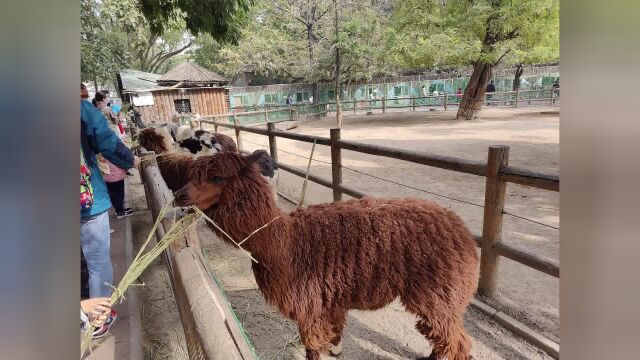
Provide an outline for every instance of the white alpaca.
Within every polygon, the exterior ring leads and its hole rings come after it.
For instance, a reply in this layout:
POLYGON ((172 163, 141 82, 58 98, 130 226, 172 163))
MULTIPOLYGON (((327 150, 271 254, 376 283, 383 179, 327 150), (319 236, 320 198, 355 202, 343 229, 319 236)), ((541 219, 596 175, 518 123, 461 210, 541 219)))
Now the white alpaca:
POLYGON ((194 137, 194 132, 189 125, 181 125, 177 130, 175 138, 176 138, 176 142, 181 143, 182 141, 192 137, 194 137))

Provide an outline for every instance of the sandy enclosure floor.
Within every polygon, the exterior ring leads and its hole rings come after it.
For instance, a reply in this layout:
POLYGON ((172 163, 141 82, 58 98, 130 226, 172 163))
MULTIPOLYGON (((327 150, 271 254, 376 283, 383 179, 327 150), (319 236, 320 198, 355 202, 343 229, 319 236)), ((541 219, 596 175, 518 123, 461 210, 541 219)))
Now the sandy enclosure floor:
MULTIPOLYGON (((559 168, 559 114, 540 114, 551 109, 547 107, 532 107, 524 109, 492 108, 484 110, 480 118, 472 121, 455 121, 455 112, 408 112, 344 117, 342 139, 364 142, 474 160, 486 161, 488 146, 497 144, 510 145, 509 164, 535 170, 556 172, 559 168)), ((474 234, 481 234, 485 183, 484 178, 392 159, 343 150, 343 183, 371 195, 381 197, 418 197, 428 199, 457 212, 464 220, 474 234), (362 174, 362 172, 410 186, 414 189, 391 183, 362 174)), ((505 258, 500 258, 499 287, 497 298, 488 302, 555 341, 559 341, 559 280, 531 269, 505 258)), ((548 225, 542 225, 510 215, 504 215, 503 236, 504 241, 532 251, 539 255, 559 260, 559 193, 508 184, 505 211, 548 225)), ((277 138, 279 161, 306 170, 312 144, 277 138)), ((291 132, 328 137, 330 128, 336 125, 332 116, 303 123, 291 132)), ((330 152, 329 147, 317 145, 310 172, 331 179, 330 152)), ((303 179, 280 170, 278 190, 296 200, 300 197, 303 179)), ((332 201, 332 190, 310 182, 306 196, 306 204, 332 201)), ((251 150, 269 147, 266 136, 243 133, 244 149, 251 150)))

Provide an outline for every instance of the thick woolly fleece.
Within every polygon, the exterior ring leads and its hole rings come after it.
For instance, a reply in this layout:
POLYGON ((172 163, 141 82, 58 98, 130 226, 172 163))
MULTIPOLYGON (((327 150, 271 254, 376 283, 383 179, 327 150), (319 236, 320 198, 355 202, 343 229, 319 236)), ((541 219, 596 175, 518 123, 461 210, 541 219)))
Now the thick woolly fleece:
POLYGON ((206 211, 211 218, 236 240, 243 239, 256 229, 279 216, 277 220, 251 237, 243 246, 258 262, 252 266, 257 283, 267 301, 275 306, 285 315, 298 323, 301 339, 307 350, 307 359, 319 359, 319 351, 327 351, 332 343, 338 345, 348 309, 372 310, 381 308, 398 297, 408 310, 419 317, 416 327, 433 345, 433 359, 468 360, 471 342, 462 325, 462 317, 476 289, 478 259, 474 240, 461 219, 453 212, 428 201, 416 199, 376 199, 370 198, 310 206, 287 214, 278 209, 270 189, 255 163, 261 158, 255 154, 244 157, 238 154, 224 153, 196 161, 191 169, 190 181, 205 181, 215 176, 228 179, 222 188, 219 203, 206 211))

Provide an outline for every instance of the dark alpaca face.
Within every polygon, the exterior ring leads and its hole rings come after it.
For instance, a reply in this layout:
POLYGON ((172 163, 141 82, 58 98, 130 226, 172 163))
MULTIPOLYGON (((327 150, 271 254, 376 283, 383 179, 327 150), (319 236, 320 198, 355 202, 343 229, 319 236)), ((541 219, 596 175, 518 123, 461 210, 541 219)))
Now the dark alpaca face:
MULTIPOLYGON (((211 156, 203 157, 194 161, 189 171, 189 182, 175 193, 176 206, 186 206, 195 205, 202 210, 206 210, 219 204, 227 185, 240 176, 246 175, 247 171, 255 164, 260 165, 260 160, 269 155, 263 150, 259 150, 250 155, 246 156, 235 153, 222 153, 211 156)), ((258 168, 252 170, 256 175, 258 168)))
POLYGON ((219 202, 222 191, 222 184, 219 184, 213 181, 207 181, 207 182, 196 184, 189 182, 175 193, 175 202, 177 206, 185 207, 187 206, 194 205, 202 210, 206 210, 218 204, 219 202))
POLYGON ((189 138, 184 140, 178 145, 181 147, 187 149, 193 154, 195 154, 202 150, 202 146, 201 142, 196 139, 192 138, 189 138))

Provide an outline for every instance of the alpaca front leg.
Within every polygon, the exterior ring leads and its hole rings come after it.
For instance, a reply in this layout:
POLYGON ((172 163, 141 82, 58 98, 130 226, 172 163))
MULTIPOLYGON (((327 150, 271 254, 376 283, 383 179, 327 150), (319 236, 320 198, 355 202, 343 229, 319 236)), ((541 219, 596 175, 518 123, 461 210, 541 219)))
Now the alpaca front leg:
POLYGON ((341 355, 343 347, 342 346, 342 339, 341 335, 339 335, 331 342, 330 355, 336 357, 340 355, 341 355))
POLYGON ((422 357, 415 359, 418 360, 440 360, 435 352, 436 351, 432 351, 430 355, 427 357, 422 357))
POLYGON ((306 360, 320 360, 320 353, 318 350, 308 349, 310 348, 305 348, 306 352, 306 360))

